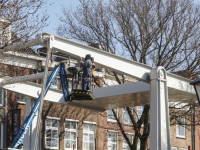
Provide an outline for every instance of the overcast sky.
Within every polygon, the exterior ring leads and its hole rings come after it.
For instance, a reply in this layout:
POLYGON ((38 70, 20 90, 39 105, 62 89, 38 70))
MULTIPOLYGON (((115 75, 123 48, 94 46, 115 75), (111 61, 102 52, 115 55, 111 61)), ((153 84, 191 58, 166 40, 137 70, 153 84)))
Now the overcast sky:
POLYGON ((62 14, 61 10, 62 6, 70 7, 69 6, 71 5, 73 7, 77 6, 79 4, 79 0, 48 0, 48 7, 43 9, 46 10, 47 8, 47 12, 50 16, 47 22, 49 23, 49 26, 43 29, 43 33, 44 32, 50 33, 55 35, 56 34, 56 30, 55 30, 56 28, 59 24, 58 16, 61 16, 62 14))

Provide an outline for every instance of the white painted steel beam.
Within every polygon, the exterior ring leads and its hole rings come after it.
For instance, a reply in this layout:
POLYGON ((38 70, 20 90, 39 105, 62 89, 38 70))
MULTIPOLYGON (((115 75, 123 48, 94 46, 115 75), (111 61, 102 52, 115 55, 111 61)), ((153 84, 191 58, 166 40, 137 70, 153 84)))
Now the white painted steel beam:
MULTIPOLYGON (((54 51, 58 51, 62 53, 67 54, 78 59, 83 58, 85 58, 86 53, 87 54, 91 54, 91 55, 95 60, 95 64, 104 68, 108 68, 123 74, 131 76, 141 81, 148 82, 149 82, 149 74, 151 70, 152 67, 131 60, 105 51, 103 50, 98 49, 78 43, 71 41, 67 39, 52 35, 54 36, 54 40, 53 49, 54 51)), ((50 35, 52 34, 44 33, 42 35, 50 35)), ((44 43, 43 46, 46 46, 46 43, 44 43)))
MULTIPOLYGON (((19 83, 27 81, 31 81, 39 79, 42 79, 44 75, 44 72, 42 73, 35 74, 23 76, 11 78, 6 78, 2 80, 0 84, 2 85, 0 86, 3 86, 9 84, 19 83)), ((52 71, 48 71, 48 75, 49 77, 52 71)))
POLYGON ((169 113, 168 100, 168 96, 167 79, 168 81, 166 70, 162 67, 157 67, 153 68, 150 75, 151 79, 150 101, 150 110, 151 108, 150 115, 150 137, 154 137, 150 139, 150 149, 157 150, 171 150, 170 134, 169 113))
MULTIPOLYGON (((152 69, 152 67, 146 65, 117 55, 98 49, 78 43, 69 40, 64 38, 46 33, 42 33, 42 36, 46 36, 49 35, 54 36, 54 42, 53 49, 54 51, 58 51, 69 55, 80 59, 80 57, 84 58, 86 54, 91 54, 91 56, 95 58, 95 62, 97 65, 102 67, 111 69, 118 72, 129 76, 144 82, 150 83, 149 76, 152 69)), ((168 78, 168 82, 167 84, 169 88, 175 89, 186 92, 191 93, 195 93, 193 86, 189 84, 192 80, 187 79, 170 73, 167 73, 168 78)), ((41 45, 46 46, 45 42, 40 42, 41 45)))
MULTIPOLYGON (((149 94, 149 84, 148 84, 141 82, 138 82, 134 83, 129 83, 121 85, 109 86, 111 87, 95 88, 94 91, 94 95, 96 99, 92 101, 75 101, 68 103, 67 104, 84 108, 87 108, 95 110, 104 111, 108 109, 122 107, 128 106, 141 105, 141 103, 144 103, 149 104, 149 98, 148 100, 149 94)), ((41 90, 41 85, 29 82, 25 82, 23 83, 19 83, 7 85, 0 87, 6 90, 25 95, 36 99, 38 96, 41 90)), ((64 100, 62 91, 54 89, 49 89, 49 90, 46 96, 45 96, 44 100, 57 103, 66 104, 65 100, 64 100)), ((0 81, 2 80, 1 78, 0 81)))
MULTIPOLYGON (((6 78, 2 80, 1 79, 0 85, 3 86, 9 84, 19 83, 23 82, 36 80, 38 79, 42 79, 44 75, 44 72, 41 73, 35 74, 34 74, 23 76, 11 78, 6 78)), ((48 71, 48 76, 51 76, 49 75, 53 72, 52 71, 48 71)), ((67 70, 66 69, 66 74, 70 74, 71 73, 67 70)))
MULTIPOLYGON (((138 82, 134 83, 129 83, 121 85, 118 85, 100 88, 95 88, 94 91, 94 95, 96 99, 91 101, 85 101, 83 100, 66 103, 63 97, 63 94, 61 90, 51 89, 49 89, 49 90, 44 99, 44 100, 57 103, 66 104, 67 104, 84 108, 87 108, 95 110, 104 111, 108 109, 121 107, 139 105, 143 102, 144 103, 149 103, 149 100, 146 99, 149 97, 148 90, 149 92, 149 84, 148 84, 141 82, 138 82)), ((6 90, 25 95, 37 99, 41 90, 41 85, 29 82, 24 82, 22 83, 11 84, 0 87, 6 90)), ((0 83, 1 81, 3 79, 0 79, 0 83)))
MULTIPOLYGON (((95 61, 96 65, 107 68, 111 69, 118 72, 129 76, 144 82, 149 83, 150 83, 149 77, 152 67, 146 65, 117 55, 98 49, 78 43, 69 40, 64 38, 47 33, 42 33, 34 39, 32 40, 28 43, 26 43, 26 46, 41 45, 47 47, 47 37, 51 36, 54 38, 53 43, 52 50, 54 51, 58 51, 69 55, 79 59, 84 58, 86 54, 91 54, 95 59, 95 61)), ((169 88, 175 89, 186 92, 191 93, 195 93, 193 86, 192 87, 189 83, 193 81, 170 73, 167 73, 168 78, 168 82, 167 84, 169 88)), ((18 48, 19 45, 16 44, 11 47, 14 49, 18 48)))
POLYGON ((48 76, 48 69, 50 57, 53 43, 54 38, 51 37, 53 36, 48 36, 47 41, 47 52, 45 66, 43 80, 41 91, 40 98, 38 113, 37 123, 36 128, 36 134, 35 141, 34 150, 37 150, 38 146, 38 140, 41 127, 41 120, 43 105, 45 94, 46 88, 46 84, 48 76))
MULTIPOLYGON (((168 104, 168 89, 169 91, 169 95, 175 95, 178 97, 173 97, 173 101, 177 98, 182 101, 181 97, 186 93, 188 95, 187 98, 193 97, 195 93, 193 86, 190 85, 191 80, 186 79, 166 72, 163 68, 157 68, 152 70, 152 67, 115 55, 110 53, 74 42, 63 38, 46 33, 42 33, 40 37, 33 40, 28 44, 32 46, 40 44, 46 47, 48 42, 46 37, 53 36, 54 40, 52 47, 52 50, 61 52, 77 58, 84 58, 86 54, 91 54, 95 59, 95 63, 99 66, 107 68, 129 76, 144 82, 144 83, 140 82, 114 86, 100 88, 94 89, 94 95, 96 99, 92 101, 74 101, 69 104, 86 108, 103 111, 107 109, 135 106, 138 104, 147 104, 151 103, 151 112, 150 116, 151 126, 151 138, 150 144, 150 148, 157 150, 164 149, 171 150, 170 141, 169 121, 168 104), (166 77, 168 77, 168 81, 167 83, 166 77), (151 73, 151 81, 150 78, 150 71, 151 73), (149 94, 149 87, 150 89, 150 97, 149 94), (151 83, 150 85, 146 83, 151 83)), ((34 91, 38 91, 35 85, 26 86, 27 83, 22 83, 19 89, 15 88, 20 84, 14 84, 8 85, 14 87, 3 86, 3 88, 9 90, 27 95, 35 95, 34 91), (21 90, 22 84, 24 84, 24 90, 21 90), (23 92, 28 89, 31 91, 29 94, 28 91, 23 92), (28 88, 32 87, 32 90, 28 88)), ((61 92, 59 91, 54 91, 50 90, 45 98, 50 100, 54 102, 65 103, 61 92), (60 96, 53 95, 54 92, 60 96), (48 94, 52 96, 48 98, 48 94)))
MULTIPOLYGON (((56 50, 74 57, 78 58, 83 57, 87 54, 91 54, 95 59, 96 64, 102 67, 109 68, 116 71, 130 76, 134 78, 138 79, 147 83, 150 83, 149 76, 150 70, 151 72, 152 67, 130 60, 113 54, 102 50, 96 49, 92 47, 83 45, 63 38, 56 36, 52 36, 54 37, 52 49, 55 51, 56 50)), ((192 81, 173 74, 167 73, 168 79, 168 84, 169 97, 170 101, 185 100, 195 98, 195 92, 193 86, 188 84, 192 81)), ((14 86, 19 88, 12 91, 19 93, 25 86, 29 86, 25 90, 30 88, 31 90, 24 92, 24 95, 29 95, 36 98, 35 96, 36 92, 40 90, 40 86, 36 85, 30 85, 30 83, 22 83, 21 85, 17 84, 14 86)), ((116 95, 102 97, 102 99, 110 98, 106 104, 110 103, 110 105, 103 106, 99 109, 107 109, 119 107, 124 107, 123 101, 119 100, 117 104, 116 102, 119 94, 117 92, 116 95), (111 99, 116 98, 115 102, 111 99)), ((37 45, 39 44, 45 46, 47 42, 45 38, 53 35, 46 33, 42 33, 41 35, 32 40, 29 44, 32 45, 37 45)), ((137 96, 138 95, 142 94, 140 103, 133 103, 136 105, 140 105, 149 104, 149 99, 148 94, 149 96, 150 85, 146 83, 146 87, 149 87, 149 90, 146 90, 146 97, 143 96, 142 92, 138 92, 137 96)), ((13 79, 8 83, 14 83, 16 82, 29 80, 40 78, 42 77, 42 74, 38 75, 31 75, 28 77, 21 77, 13 79)), ((93 107, 99 107, 97 103, 93 105, 92 104, 96 102, 96 100, 90 104, 86 101, 80 101, 82 102, 76 101, 71 104, 81 106, 88 108, 89 107, 95 108, 93 107), (85 106, 90 105, 87 107, 85 106)), ((65 103, 65 102, 61 100, 62 96, 58 96, 57 99, 49 100, 53 97, 47 95, 45 99, 56 102, 65 103)), ((98 91, 102 90, 103 91, 110 87, 104 87, 97 90, 98 91)), ((4 80, 3 85, 9 82, 4 80)), ((60 94, 60 91, 56 91, 55 93, 60 94)), ((124 86, 120 85, 119 87, 124 86)), ((104 92, 102 95, 106 93, 104 92)), ((134 89, 133 92, 134 94, 134 89)))
MULTIPOLYGON (((38 116, 38 111, 27 133, 24 139, 23 144, 23 149, 26 150, 33 150, 34 148, 35 141, 36 135, 36 127, 38 116)), ((32 99, 29 96, 28 98, 27 96, 26 101, 25 116, 28 116, 33 106, 34 105, 36 100, 32 99)), ((41 140, 40 140, 39 140, 39 141, 37 149, 40 150, 41 148, 40 149, 41 145, 41 140)), ((39 139, 40 139, 42 138, 40 137, 41 135, 39 137, 39 139)))
MULTIPOLYGON (((91 101, 74 101, 71 103, 67 103, 70 105, 102 111, 109 109, 118 108, 122 108, 128 106, 132 106, 149 105, 150 103, 150 84, 142 82, 135 82, 133 83, 125 83, 127 84, 109 86, 107 87, 95 88, 94 91, 95 100, 91 101)), ((36 99, 41 90, 41 85, 29 82, 25 82, 21 83, 17 83, 3 86, 0 86, 0 88, 10 91, 28 96, 29 96, 36 99)), ((196 98, 196 94, 188 93, 179 90, 175 90, 170 88, 167 90, 171 91, 169 95, 169 99, 170 101, 174 101, 187 100, 191 98, 196 98)), ((47 94, 44 99, 44 100, 57 103, 66 104, 65 100, 64 100, 62 91, 55 89, 49 89, 49 90, 47 94)), ((2 80, 4 79, 0 79, 0 83, 2 80)))
POLYGON ((38 67, 38 61, 33 59, 26 58, 22 58, 15 55, 14 56, 8 57, 4 57, 1 59, 1 63, 4 64, 16 66, 21 67, 33 69, 37 69, 38 67))

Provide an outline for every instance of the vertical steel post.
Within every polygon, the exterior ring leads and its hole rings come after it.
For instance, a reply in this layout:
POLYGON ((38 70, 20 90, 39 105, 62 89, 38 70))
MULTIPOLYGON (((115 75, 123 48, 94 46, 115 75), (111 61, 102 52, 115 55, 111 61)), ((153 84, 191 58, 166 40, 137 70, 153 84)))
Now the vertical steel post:
MULTIPOLYGON (((33 132, 35 127, 36 126, 32 127, 34 126, 32 125, 37 123, 37 119, 36 121, 38 114, 37 112, 37 114, 31 125, 24 138, 23 143, 23 149, 26 149, 33 150, 34 146, 35 139, 33 139, 33 136, 37 135, 36 134, 36 132, 33 132)), ((28 116, 33 106, 33 103, 36 101, 30 98, 31 97, 26 97, 26 103, 25 112, 25 116, 28 116)))
POLYGON ((36 137, 35 141, 34 150, 37 150, 38 140, 39 135, 41 126, 41 118, 43 105, 44 97, 46 86, 47 77, 48 73, 48 66, 51 52, 52 46, 53 37, 52 36, 48 36, 50 37, 47 37, 47 53, 45 67, 44 73, 45 73, 43 77, 43 81, 41 93, 40 106, 39 105, 38 115, 37 124, 36 128, 37 126, 36 133, 36 137))
POLYGON ((167 74, 164 68, 162 67, 155 67, 151 69, 150 78, 150 126, 150 149, 153 150, 171 150, 170 134, 169 117, 168 97, 167 78, 167 74))
POLYGON ((4 132, 3 134, 4 130, 2 129, 4 129, 3 125, 4 127, 4 123, 2 122, 0 122, 0 126, 1 130, 0 128, 1 132, 0 139, 1 137, 0 141, 1 139, 0 144, 0 148, 3 149, 3 143, 4 145, 3 140, 4 132))

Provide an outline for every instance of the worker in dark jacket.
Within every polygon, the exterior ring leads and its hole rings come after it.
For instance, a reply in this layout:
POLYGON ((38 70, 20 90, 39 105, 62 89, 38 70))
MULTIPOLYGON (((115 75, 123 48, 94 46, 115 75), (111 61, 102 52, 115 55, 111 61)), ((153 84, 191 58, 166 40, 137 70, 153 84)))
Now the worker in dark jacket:
POLYGON ((85 57, 85 61, 84 62, 81 66, 83 71, 82 78, 82 90, 90 90, 90 79, 92 75, 92 71, 91 66, 92 68, 91 55, 89 54, 88 53, 85 57))

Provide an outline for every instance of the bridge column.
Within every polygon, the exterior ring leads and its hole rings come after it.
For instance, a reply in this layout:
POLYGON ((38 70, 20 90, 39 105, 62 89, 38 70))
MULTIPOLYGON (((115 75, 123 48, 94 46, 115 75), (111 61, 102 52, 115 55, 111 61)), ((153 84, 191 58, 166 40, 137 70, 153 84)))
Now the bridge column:
MULTIPOLYGON (((38 116, 38 112, 37 112, 35 117, 25 137, 23 141, 23 149, 26 150, 33 150, 34 148, 35 141, 36 135, 36 127, 38 116)), ((26 101, 25 116, 28 116, 31 111, 32 108, 35 103, 36 100, 32 99, 29 96, 28 98, 27 96, 26 101)), ((37 150, 40 150, 41 148, 41 135, 39 135, 38 147, 37 150)))
POLYGON ((164 68, 162 67, 155 67, 151 69, 150 78, 150 126, 150 149, 153 150, 171 150, 170 134, 169 117, 168 97, 167 78, 167 74, 164 68))

